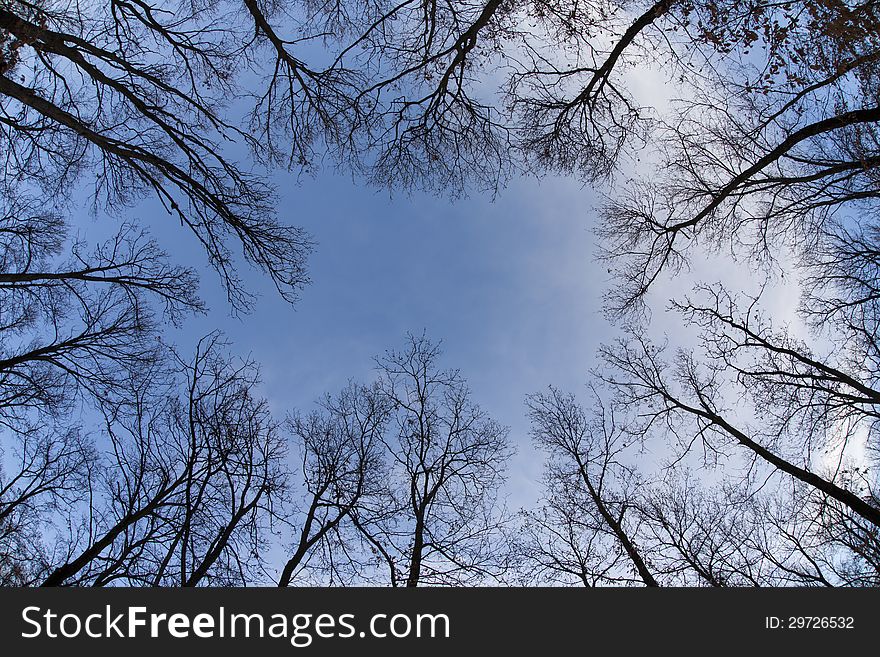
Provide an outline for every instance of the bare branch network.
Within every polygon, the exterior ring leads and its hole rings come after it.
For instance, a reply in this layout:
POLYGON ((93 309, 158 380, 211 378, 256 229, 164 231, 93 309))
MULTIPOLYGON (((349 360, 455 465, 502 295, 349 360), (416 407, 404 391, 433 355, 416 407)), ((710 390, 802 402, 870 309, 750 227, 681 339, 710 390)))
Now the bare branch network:
POLYGON ((66 0, 2 0, 0 18, 0 585, 171 586, 371 582, 399 586, 510 583, 731 586, 880 584, 880 498, 878 494, 880 261, 880 4, 875 0, 588 0, 400 0, 271 2, 114 0, 84 5, 66 0), (307 282, 311 236, 278 217, 271 170, 316 171, 324 161, 352 171, 372 184, 461 195, 475 188, 495 194, 516 174, 577 176, 607 192, 596 220, 599 255, 615 276, 605 309, 621 326, 621 339, 602 348, 588 384, 588 402, 553 386, 526 399, 534 445, 545 455, 544 496, 536 508, 510 513, 504 501, 505 471, 515 440, 477 405, 460 372, 443 368, 438 344, 415 334, 377 360, 375 381, 351 383, 311 411, 275 418, 263 396, 257 363, 236 359, 220 334, 205 335, 193 354, 181 353, 161 339, 164 320, 180 325, 204 309, 195 272, 204 258, 222 282, 232 312, 247 312, 256 301, 241 268, 257 268, 291 304, 307 282), (700 336, 697 344, 657 344, 646 336, 658 290, 702 256, 724 250, 744 266, 770 275, 784 267, 803 289, 798 312, 807 332, 796 332, 755 297, 710 281, 669 302, 671 311, 700 336), (147 198, 202 248, 191 262, 175 263, 132 213, 147 198), (118 220, 114 235, 94 245, 76 230, 85 204, 118 220), (640 97, 634 70, 673 90, 674 103, 658 107, 640 97))

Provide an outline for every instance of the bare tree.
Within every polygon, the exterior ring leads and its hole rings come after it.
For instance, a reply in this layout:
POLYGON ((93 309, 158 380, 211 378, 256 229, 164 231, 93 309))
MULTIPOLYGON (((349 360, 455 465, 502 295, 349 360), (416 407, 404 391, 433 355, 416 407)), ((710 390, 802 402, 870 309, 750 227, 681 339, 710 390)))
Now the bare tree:
POLYGON ((142 231, 127 223, 110 239, 90 250, 80 238, 66 236, 67 225, 61 217, 40 207, 35 198, 6 196, 0 226, 0 386, 0 423, 12 429, 24 427, 35 415, 58 415, 83 394, 105 402, 113 397, 120 380, 140 369, 148 369, 158 357, 155 340, 155 304, 160 303, 170 321, 179 321, 185 313, 203 309, 195 294, 195 278, 192 270, 170 266, 159 246, 142 231))
POLYGON ((548 455, 545 476, 546 496, 543 509, 524 518, 527 542, 523 546, 531 559, 537 561, 539 574, 549 573, 551 582, 569 582, 572 578, 586 586, 641 583, 646 586, 658 586, 658 581, 637 539, 641 522, 638 512, 638 500, 642 484, 634 467, 624 461, 629 435, 619 423, 617 408, 607 408, 594 389, 595 412, 588 416, 571 395, 551 387, 547 392, 530 396, 527 403, 534 441, 548 455))
POLYGON ((322 412, 291 418, 288 425, 302 453, 302 475, 306 493, 302 512, 294 517, 298 536, 292 554, 284 565, 278 586, 288 586, 299 571, 310 569, 330 578, 331 583, 348 581, 346 567, 350 563, 343 524, 365 500, 379 494, 383 485, 381 480, 384 470, 381 435, 387 423, 389 410, 387 401, 375 387, 369 388, 352 383, 335 397, 325 397, 322 412))
POLYGON ((229 155, 244 145, 259 163, 309 169, 326 154, 380 184, 464 193, 472 183, 494 191, 515 171, 557 171, 595 181, 612 179, 648 146, 657 170, 612 190, 599 220, 603 256, 618 279, 607 301, 613 314, 639 311, 660 278, 686 268, 693 255, 722 247, 765 266, 789 250, 807 285, 800 310, 812 331, 809 344, 758 312, 759 303, 710 286, 672 307, 701 332, 701 344, 666 358, 639 327, 603 352, 599 373, 616 397, 586 412, 559 390, 529 398, 535 440, 549 454, 544 507, 528 516, 521 543, 536 554, 530 565, 553 583, 876 584, 880 522, 877 488, 877 232, 880 15, 875 0, 713 1, 429 0, 304 2, 285 7, 262 0, 165 5, 140 0, 99 6, 11 0, 0 7, 0 131, 3 135, 0 236, 0 426, 15 439, 3 444, 10 466, 0 492, 0 550, 18 555, 0 575, 10 583, 238 584, 253 580, 245 555, 261 553, 269 523, 285 522, 295 535, 279 584, 313 572, 340 582, 386 579, 393 585, 478 582, 501 574, 503 521, 497 498, 509 449, 506 430, 477 407, 458 372, 439 369, 439 348, 422 336, 380 360, 376 387, 350 386, 315 414, 286 424, 300 445, 305 492, 300 513, 277 513, 276 501, 285 499, 281 432, 256 394, 256 369, 222 358, 215 338, 203 343, 192 362, 169 364, 156 335, 158 306, 172 322, 201 307, 192 270, 171 265, 157 244, 130 220, 94 250, 66 230, 89 185, 93 205, 116 213, 150 195, 193 234, 223 281, 233 310, 246 310, 254 298, 237 274, 238 255, 265 272, 283 297, 292 301, 306 280, 307 234, 278 220, 268 179, 229 155), (669 108, 643 107, 626 74, 635 65, 663 70, 682 98, 669 108), (636 444, 663 444, 675 459, 662 478, 642 477, 629 455, 636 444), (91 439, 58 427, 83 400, 103 409, 102 435, 91 439), (87 507, 86 522, 41 533, 36 526, 60 504, 87 507), (697 457, 725 483, 717 495, 678 470, 678 463, 697 457), (187 393, 161 388, 170 366, 185 377, 187 393))
MULTIPOLYGON (((847 373, 845 361, 835 360, 835 355, 852 353, 846 344, 822 358, 782 332, 776 332, 760 317, 754 302, 745 315, 737 314, 733 300, 716 288, 705 290, 709 303, 684 302, 677 307, 702 328, 706 363, 701 363, 697 355, 680 349, 671 364, 664 358, 663 351, 638 335, 603 351, 609 368, 599 374, 619 392, 623 403, 639 409, 641 421, 630 426, 634 438, 666 441, 680 460, 697 449, 705 466, 722 467, 733 482, 744 468, 749 477, 787 482, 789 492, 777 499, 793 499, 792 503, 777 502, 777 509, 789 508, 787 518, 767 511, 760 523, 772 522, 777 535, 785 529, 789 542, 800 531, 796 546, 803 556, 821 548, 826 555, 810 557, 816 562, 826 561, 816 581, 852 583, 875 578, 874 546, 880 521, 873 464, 875 412, 870 383, 859 375, 847 373), (844 575, 835 560, 847 555, 851 570, 844 575), (861 444, 868 460, 853 455, 849 446, 861 444)), ((664 514, 656 502, 652 515, 660 520, 664 514)))
POLYGON ((690 254, 725 245, 736 254, 772 262, 782 246, 792 249, 799 258, 807 258, 833 222, 854 222, 874 211, 877 194, 877 124, 880 114, 876 101, 878 48, 876 36, 879 16, 874 2, 845 4, 811 0, 779 6, 772 3, 678 3, 672 13, 688 11, 682 26, 690 40, 679 47, 690 53, 701 48, 707 63, 693 76, 700 84, 657 131, 660 148, 658 174, 609 199, 601 220, 605 255, 622 279, 609 298, 610 309, 624 313, 636 308, 660 274, 677 271, 688 262, 690 254))
MULTIPOLYGON (((741 461, 719 455, 720 446, 712 447, 716 467, 711 470, 711 481, 681 466, 687 454, 679 454, 648 476, 642 475, 634 446, 651 436, 656 454, 662 434, 657 425, 650 431, 638 422, 646 403, 635 406, 636 413, 625 412, 632 398, 625 394, 608 409, 599 399, 589 414, 571 396, 553 389, 528 399, 536 442, 548 453, 545 500, 539 510, 525 513, 516 542, 523 581, 592 586, 631 584, 690 586, 860 586, 876 584, 876 527, 815 486, 797 479, 776 479, 753 463, 743 474, 741 461)), ((680 428, 681 420, 667 423, 666 433, 680 428)), ((687 438, 685 431, 674 438, 687 438)), ((657 422, 653 414, 647 424, 657 422)), ((843 475, 851 483, 854 476, 843 475)))
POLYGON ((641 509, 645 522, 644 542, 653 562, 669 582, 681 586, 831 586, 851 582, 837 576, 840 569, 835 562, 841 557, 840 544, 828 539, 821 516, 814 515, 816 501, 809 488, 794 482, 780 482, 775 486, 764 480, 740 480, 728 474, 710 486, 692 473, 671 469, 645 493, 641 509))
POLYGON ((228 160, 218 144, 223 138, 248 143, 259 156, 306 168, 326 150, 385 185, 434 187, 458 194, 473 180, 494 190, 512 172, 524 166, 578 173, 593 180, 616 172, 620 158, 647 140, 660 145, 660 180, 611 200, 603 222, 607 251, 625 282, 614 307, 633 309, 662 271, 683 263, 694 244, 747 243, 782 235, 797 238, 821 225, 833 208, 868 202, 875 196, 877 12, 871 0, 847 4, 821 0, 785 3, 664 0, 646 3, 541 1, 520 6, 499 0, 304 3, 285 9, 257 0, 236 3, 217 0, 197 11, 179 6, 172 12, 146 3, 82 10, 16 1, 2 13, 5 122, 14 174, 28 173, 53 186, 67 185, 80 168, 80 154, 94 156, 103 197, 122 200, 150 189, 194 232, 223 276, 234 302, 245 306, 248 294, 237 285, 226 238, 238 239, 247 259, 266 270, 283 294, 290 296, 302 282, 307 240, 300 231, 280 226, 271 216, 269 190, 228 160), (636 64, 664 68, 687 99, 662 121, 658 108, 642 107, 628 86, 626 70, 636 64), (237 125, 223 99, 234 96, 244 72, 262 77, 250 115, 253 134, 237 125))
POLYGON ((383 437, 389 463, 388 488, 375 507, 357 511, 354 521, 366 540, 374 546, 386 564, 390 584, 412 587, 427 584, 462 584, 496 576, 503 563, 500 540, 501 518, 496 500, 511 450, 505 429, 470 401, 470 393, 458 371, 439 369, 440 347, 423 336, 409 335, 403 351, 390 350, 378 362, 380 389, 392 406, 392 417, 388 432, 383 437))
POLYGON ((285 495, 284 444, 263 400, 254 396, 258 373, 252 363, 235 364, 221 354, 225 347, 214 334, 201 341, 191 362, 181 362, 185 393, 158 399, 153 386, 133 387, 125 408, 108 409, 105 433, 108 444, 101 469, 92 482, 84 525, 69 535, 63 560, 53 566, 41 585, 80 584, 103 586, 117 581, 130 585, 243 585, 260 574, 261 554, 267 543, 267 524, 273 513, 273 505, 285 495))
POLYGON ((4 586, 24 586, 38 584, 47 574, 52 562, 52 536, 44 528, 56 519, 65 517, 66 509, 81 503, 93 471, 97 468, 94 448, 75 430, 57 434, 42 426, 20 435, 14 451, 2 449, 0 453, 4 467, 0 474, 0 582, 4 586))
POLYGON ((191 230, 220 274, 235 308, 247 307, 251 295, 236 278, 229 240, 238 240, 244 258, 267 273, 281 294, 292 299, 305 280, 304 259, 310 244, 302 231, 276 222, 270 189, 257 177, 246 173, 225 156, 219 142, 239 139, 257 146, 253 139, 221 113, 224 97, 233 97, 235 62, 244 56, 248 38, 236 29, 235 6, 217 2, 199 8, 177 5, 173 11, 146 3, 115 3, 93 8, 16 0, 0 9, 4 59, 0 65, 0 128, 4 136, 5 182, 28 178, 57 200, 73 192, 73 183, 91 170, 97 196, 114 209, 124 205, 152 191, 169 213, 191 230))

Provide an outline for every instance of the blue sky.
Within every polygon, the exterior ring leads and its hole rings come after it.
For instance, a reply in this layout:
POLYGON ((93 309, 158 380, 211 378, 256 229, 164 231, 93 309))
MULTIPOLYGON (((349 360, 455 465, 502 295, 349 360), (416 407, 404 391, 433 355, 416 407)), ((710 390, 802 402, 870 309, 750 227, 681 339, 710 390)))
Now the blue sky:
MULTIPOLYGON (((493 417, 510 428, 518 453, 510 465, 508 490, 511 506, 531 505, 539 495, 543 457, 530 447, 524 397, 551 384, 581 392, 599 345, 617 334, 602 314, 602 296, 611 282, 605 266, 595 261, 593 225, 597 195, 576 180, 562 177, 516 178, 495 198, 477 192, 458 202, 436 195, 378 190, 327 167, 310 177, 279 171, 272 176, 280 194, 278 213, 283 222, 305 228, 318 244, 308 263, 312 281, 294 308, 279 298, 264 275, 244 267, 239 271, 247 288, 261 293, 253 313, 233 318, 218 280, 195 239, 151 197, 124 213, 146 225, 175 263, 196 267, 202 278, 202 296, 211 308, 207 315, 190 318, 179 331, 169 326, 164 337, 188 352, 200 336, 220 328, 231 340, 234 353, 252 357, 262 367, 265 394, 280 419, 286 411, 310 409, 317 398, 342 387, 349 379, 370 380, 374 357, 387 349, 401 346, 406 332, 423 332, 443 342, 445 366, 460 369, 472 388, 473 399, 493 417)), ((669 92, 662 76, 640 70, 630 73, 633 91, 653 104, 664 104, 669 92)), ((106 234, 118 226, 118 218, 99 216, 98 224, 84 225, 87 236, 106 234)), ((249 161, 240 144, 227 144, 228 156, 244 164, 249 161)), ((244 112, 241 98, 228 109, 233 116, 244 112)))
POLYGON ((575 181, 556 178, 515 180, 494 200, 480 193, 457 202, 427 194, 391 195, 326 170, 313 178, 297 179, 294 174, 277 174, 281 220, 307 228, 318 244, 310 260, 311 282, 294 308, 282 301, 259 272, 241 269, 247 286, 262 293, 251 315, 232 317, 220 287, 193 238, 149 199, 129 212, 143 221, 177 263, 197 264, 202 277, 202 294, 211 307, 207 316, 191 318, 180 331, 169 328, 167 336, 185 350, 201 335, 218 328, 230 336, 235 353, 252 356, 262 367, 265 392, 278 416, 291 409, 309 409, 317 397, 341 388, 348 379, 368 380, 372 375, 373 358, 388 348, 401 346, 405 333, 426 331, 433 340, 443 340, 445 366, 459 368, 472 387, 474 400, 509 428, 519 452, 510 465, 509 496, 514 507, 536 501, 542 459, 530 448, 523 403, 525 395, 550 384, 576 390, 584 384, 598 344, 613 333, 601 313, 601 296, 608 282, 606 270, 595 261, 591 223, 596 196, 575 181))
MULTIPOLYGON (((231 339, 234 353, 252 357, 262 367, 265 394, 278 418, 295 409, 308 410, 321 395, 339 390, 350 379, 366 381, 372 377, 373 358, 387 349, 401 346, 407 330, 443 341, 445 366, 460 369, 472 388, 473 398, 493 417, 510 428, 518 453, 510 464, 508 492, 511 507, 528 506, 538 500, 543 457, 531 448, 524 411, 524 396, 552 384, 573 392, 582 392, 598 346, 620 334, 602 314, 602 296, 612 283, 605 265, 595 261, 596 246, 592 229, 599 200, 596 193, 570 177, 516 178, 494 198, 480 192, 458 201, 436 195, 378 190, 327 167, 311 177, 281 171, 272 176, 279 193, 278 215, 283 222, 305 228, 318 244, 308 262, 311 280, 295 307, 281 300, 263 274, 243 266, 239 272, 247 288, 261 295, 251 315, 232 317, 224 294, 196 239, 150 197, 124 214, 146 225, 175 263, 196 267, 202 278, 202 296, 211 308, 206 316, 191 317, 179 331, 169 326, 165 336, 187 353, 199 337, 219 328, 231 339)), ((686 293, 695 279, 725 281, 731 289, 756 292, 764 278, 757 269, 735 263, 722 252, 695 256, 690 275, 659 280, 652 295, 651 335, 661 340, 668 332, 677 344, 693 344, 693 331, 684 331, 679 317, 665 311, 669 299, 686 293)), ((781 318, 794 320, 797 296, 789 285, 767 289, 765 299, 781 318)), ((99 216, 97 225, 84 226, 88 235, 107 233, 119 225, 113 217, 99 216)), ((661 85, 662 77, 644 75, 635 78, 634 87, 647 95, 661 85)), ((240 150, 232 159, 247 162, 240 150)))
MULTIPOLYGON (((321 395, 339 390, 350 379, 368 381, 373 375, 373 358, 387 349, 401 346, 408 330, 443 341, 445 366, 460 369, 472 388, 473 399, 493 417, 509 427, 518 452, 510 464, 508 494, 511 507, 531 506, 539 496, 543 457, 531 448, 524 411, 524 397, 551 384, 573 392, 582 392, 598 346, 620 334, 602 314, 602 295, 612 283, 605 265, 595 261, 595 238, 592 232, 598 194, 571 177, 516 178, 494 198, 481 192, 457 201, 438 195, 377 190, 329 167, 309 176, 277 171, 272 177, 279 193, 278 215, 283 222, 305 228, 318 244, 308 262, 311 280, 295 307, 283 301, 263 274, 243 266, 239 272, 247 288, 261 295, 251 315, 232 317, 226 298, 197 241, 151 197, 124 213, 148 227, 175 263, 196 267, 202 278, 202 296, 211 308, 206 316, 191 317, 179 331, 169 326, 165 337, 187 352, 202 335, 219 328, 231 339, 234 353, 252 357, 263 368, 263 390, 278 418, 295 409, 308 410, 321 395)), ((670 298, 684 294, 695 279, 725 281, 731 289, 757 291, 764 277, 721 253, 696 256, 689 276, 659 280, 653 295, 650 335, 660 339, 668 332, 677 344, 693 343, 693 333, 682 329, 680 318, 664 311, 670 298)), ((765 298, 782 318, 793 318, 797 297, 788 286, 765 292, 765 298)), ((637 92, 663 100, 662 77, 641 72, 632 82, 637 92)), ((112 217, 99 216, 97 225, 85 226, 88 235, 112 232, 119 223, 112 217)), ((231 157, 245 163, 248 157, 233 146, 231 157)))

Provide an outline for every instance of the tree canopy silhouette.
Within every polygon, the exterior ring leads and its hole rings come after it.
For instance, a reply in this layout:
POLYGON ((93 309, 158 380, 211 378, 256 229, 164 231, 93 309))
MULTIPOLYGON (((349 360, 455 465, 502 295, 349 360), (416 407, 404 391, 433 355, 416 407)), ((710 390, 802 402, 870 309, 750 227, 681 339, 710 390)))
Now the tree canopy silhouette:
POLYGON ((51 0, 7 0, 0 8, 0 149, 0 421, 15 468, 0 488, 0 555, 22 555, 0 566, 1 581, 13 583, 245 583, 244 552, 261 546, 268 524, 284 523, 269 500, 286 496, 277 465, 287 433, 299 441, 306 492, 280 584, 313 567, 345 582, 365 562, 379 561, 392 584, 458 583, 496 576, 521 556, 547 580, 585 583, 877 584, 880 511, 877 494, 878 405, 878 165, 880 161, 880 7, 875 0, 657 0, 531 0, 332 0, 281 5, 261 0, 206 0, 197 3, 120 0, 86 5, 51 0), (277 425, 266 412, 251 365, 236 370, 209 340, 190 363, 158 340, 161 316, 175 322, 204 308, 196 293, 195 262, 174 263, 129 210, 148 196, 192 236, 221 280, 233 311, 249 310, 255 296, 240 274, 243 262, 263 271, 283 298, 293 302, 305 282, 310 237, 277 210, 269 169, 314 170, 326 160, 395 190, 424 188, 459 196, 474 187, 496 192, 516 173, 560 173, 609 187, 596 223, 601 255, 615 277, 606 299, 610 316, 630 323, 622 340, 603 349, 593 381, 612 397, 588 412, 555 388, 528 401, 536 443, 548 453, 546 503, 531 518, 510 559, 501 556, 502 530, 494 500, 508 451, 506 432, 475 406, 458 374, 435 369, 435 346, 418 338, 382 361, 376 386, 349 386, 319 412, 277 425), (799 312, 807 331, 799 336, 754 299, 710 283, 673 302, 672 310, 700 335, 697 345, 658 345, 647 337, 644 323, 658 282, 687 269, 693 257, 723 249, 762 273, 793 267, 803 287, 799 312), (102 490, 88 527, 40 536, 40 519, 75 501, 84 484, 102 490), (73 229, 85 204, 120 219, 112 236, 92 248, 73 229), (673 454, 663 473, 647 475, 627 456, 634 445, 662 444, 673 454), (103 446, 63 421, 79 403, 101 411, 103 446), (695 461, 725 477, 719 492, 708 492, 682 464, 695 461), (645 102, 635 71, 670 90, 671 103, 645 102), (190 384, 159 394, 154 386, 170 371, 190 384), (162 403, 143 406, 144 390, 162 403))

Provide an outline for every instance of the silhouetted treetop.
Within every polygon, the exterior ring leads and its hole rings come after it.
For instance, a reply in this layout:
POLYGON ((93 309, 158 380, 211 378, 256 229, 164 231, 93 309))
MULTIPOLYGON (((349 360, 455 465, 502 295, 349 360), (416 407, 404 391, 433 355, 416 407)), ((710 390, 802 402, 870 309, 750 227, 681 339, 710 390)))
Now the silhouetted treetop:
POLYGON ((259 160, 310 170, 326 156, 384 186, 433 188, 455 196, 473 185, 495 190, 517 170, 560 171, 599 181, 621 172, 646 145, 658 146, 658 175, 610 199, 602 226, 607 252, 622 278, 611 308, 624 311, 636 307, 660 272, 683 265, 694 245, 731 241, 759 245, 814 232, 831 212, 873 199, 876 188, 877 8, 872 1, 725 2, 688 0, 574 2, 542 0, 521 5, 503 1, 302 2, 284 7, 258 0, 205 2, 198 5, 115 2, 85 9, 63 3, 14 1, 1 11, 4 133, 9 143, 7 176, 40 181, 46 189, 65 191, 83 170, 95 171, 99 198, 117 206, 150 191, 197 236, 226 284, 234 304, 246 307, 249 296, 235 275, 232 243, 238 243, 246 259, 265 271, 288 299, 305 280, 306 235, 275 218, 273 193, 261 177, 236 162, 226 143, 246 144, 259 160), (644 99, 633 67, 655 76, 679 101, 669 108, 644 99))

